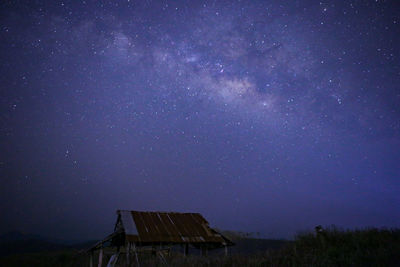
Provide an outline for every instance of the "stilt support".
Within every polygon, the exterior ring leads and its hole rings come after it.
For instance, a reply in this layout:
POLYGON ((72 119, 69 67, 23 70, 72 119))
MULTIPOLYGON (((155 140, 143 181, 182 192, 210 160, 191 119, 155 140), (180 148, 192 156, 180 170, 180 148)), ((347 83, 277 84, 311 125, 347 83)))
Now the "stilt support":
POLYGON ((184 256, 190 255, 189 254, 189 244, 184 244, 184 256))
POLYGON ((203 256, 207 256, 208 252, 206 245, 205 247, 204 245, 201 249, 201 255, 203 256))
POLYGON ((89 267, 93 267, 93 253, 94 255, 93 251, 90 252, 89 267))
POLYGON ((131 245, 129 241, 128 244, 126 246, 126 261, 128 267, 130 264, 130 247, 131 245))
POLYGON ((138 257, 137 248, 135 243, 133 243, 133 246, 136 260, 137 266, 141 266, 140 265, 138 257))
POLYGON ((99 253, 98 267, 102 267, 103 253, 103 247, 101 247, 99 253))

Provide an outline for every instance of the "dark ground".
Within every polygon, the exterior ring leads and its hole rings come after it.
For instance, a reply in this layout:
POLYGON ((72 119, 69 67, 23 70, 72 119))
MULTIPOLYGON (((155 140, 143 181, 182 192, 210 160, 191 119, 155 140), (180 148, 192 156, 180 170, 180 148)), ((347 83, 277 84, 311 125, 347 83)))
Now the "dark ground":
MULTIPOLYGON (((294 241, 274 240, 236 236, 235 246, 230 248, 228 257, 223 256, 222 251, 210 253, 208 257, 201 257, 199 251, 191 248, 189 257, 183 258, 179 250, 175 250, 164 262, 157 258, 146 255, 140 255, 141 266, 400 266, 400 229, 386 229, 342 230, 333 227, 323 230, 319 233, 305 233, 296 237, 294 241)), ((92 241, 73 244, 64 244, 31 235, 25 235, 14 232, 0 237, 0 266, 88 266, 88 256, 79 252, 96 242, 92 241)), ((105 264, 110 256, 106 255, 103 260, 105 264)), ((125 257, 121 257, 119 263, 123 264, 125 257)), ((93 264, 97 265, 96 259, 93 264)))

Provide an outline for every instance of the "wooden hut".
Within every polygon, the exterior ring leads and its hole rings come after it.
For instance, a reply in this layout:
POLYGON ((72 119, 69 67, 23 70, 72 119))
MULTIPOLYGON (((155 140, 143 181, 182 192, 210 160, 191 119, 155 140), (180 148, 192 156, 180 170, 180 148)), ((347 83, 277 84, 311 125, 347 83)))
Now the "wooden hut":
POLYGON ((143 212, 139 211, 117 210, 117 219, 113 233, 97 243, 87 251, 90 253, 90 266, 93 266, 93 259, 94 251, 99 250, 99 257, 98 266, 102 266, 103 254, 103 248, 106 246, 116 247, 116 252, 110 259, 108 266, 114 266, 123 250, 126 255, 126 261, 128 264, 133 256, 139 264, 139 259, 138 252, 144 249, 151 250, 153 254, 157 254, 169 247, 177 245, 181 245, 183 249, 183 255, 189 254, 189 247, 195 248, 200 250, 202 255, 207 255, 208 250, 220 248, 225 248, 225 255, 228 252, 227 247, 235 244, 220 233, 210 227, 206 219, 198 213, 157 212, 143 212))

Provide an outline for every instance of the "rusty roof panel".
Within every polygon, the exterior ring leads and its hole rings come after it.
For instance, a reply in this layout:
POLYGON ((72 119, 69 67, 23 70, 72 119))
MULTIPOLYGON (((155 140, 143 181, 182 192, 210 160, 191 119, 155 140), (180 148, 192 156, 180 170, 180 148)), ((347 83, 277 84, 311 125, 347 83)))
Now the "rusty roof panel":
POLYGON ((178 239, 180 234, 179 233, 179 232, 175 226, 172 222, 170 218, 167 213, 159 213, 160 216, 162 220, 163 225, 164 225, 168 236, 171 242, 177 242, 178 239))
POLYGON ((200 214, 196 213, 154 212, 124 211, 117 211, 121 216, 122 223, 125 229, 125 233, 128 241, 134 242, 149 243, 216 243, 225 244, 226 242, 222 236, 214 231, 209 227, 208 223, 200 214), (125 225, 129 226, 129 231, 125 226, 125 225))
POLYGON ((141 215, 143 221, 147 232, 146 234, 146 238, 147 236, 148 240, 151 240, 158 241, 157 238, 157 233, 155 227, 156 226, 152 223, 151 218, 148 212, 142 212, 141 215))
POLYGON ((147 232, 148 232, 146 226, 145 228, 145 223, 142 218, 141 213, 133 212, 131 212, 133 219, 136 225, 136 227, 138 231, 138 236, 140 240, 143 240, 148 239, 147 232))

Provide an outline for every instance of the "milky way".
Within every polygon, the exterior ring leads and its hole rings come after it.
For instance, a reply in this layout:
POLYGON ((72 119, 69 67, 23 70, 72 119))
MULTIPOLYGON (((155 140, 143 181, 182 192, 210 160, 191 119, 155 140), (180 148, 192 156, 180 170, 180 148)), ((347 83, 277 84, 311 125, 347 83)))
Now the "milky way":
POLYGON ((200 212, 219 228, 261 232, 264 236, 291 238, 296 231, 311 229, 318 224, 336 224, 344 227, 399 226, 400 218, 396 209, 399 205, 400 120, 399 5, 393 1, 190 1, 5 1, 0 4, 0 82, 1 96, 0 137, 1 213, 8 214, 1 224, 4 231, 16 228, 31 232, 42 233, 59 237, 97 237, 111 229, 116 209, 183 211, 200 212))

